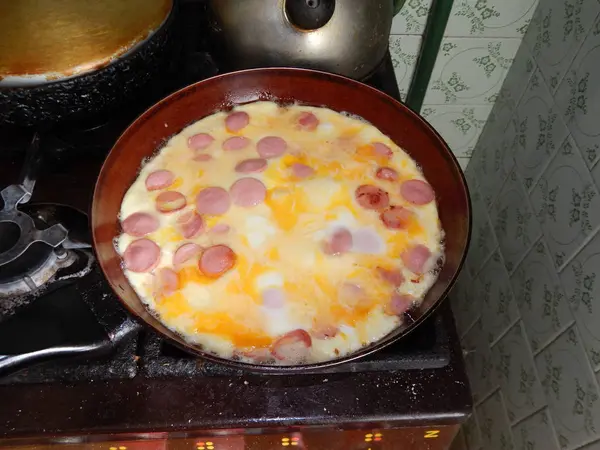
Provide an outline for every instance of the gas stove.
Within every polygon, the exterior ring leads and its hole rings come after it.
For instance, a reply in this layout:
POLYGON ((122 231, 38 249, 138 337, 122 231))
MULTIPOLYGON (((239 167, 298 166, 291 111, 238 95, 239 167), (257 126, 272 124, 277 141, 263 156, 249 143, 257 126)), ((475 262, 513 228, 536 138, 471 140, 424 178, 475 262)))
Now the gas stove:
MULTIPOLYGON (((208 54, 187 43, 202 41, 182 35, 181 54, 174 58, 172 76, 160 79, 129 109, 84 123, 67 124, 44 130, 0 129, 0 185, 3 201, 0 222, 0 368, 8 356, 21 355, 0 371, 0 446, 38 448, 117 449, 267 449, 291 446, 314 449, 368 449, 397 448, 406 443, 432 449, 446 449, 460 424, 469 416, 471 398, 452 315, 446 301, 426 322, 397 343, 365 358, 323 370, 293 375, 253 374, 204 361, 177 349, 129 318, 97 267, 91 246, 88 216, 94 184, 103 160, 120 133, 147 107, 175 89, 219 73, 208 54), (40 364, 30 365, 32 353, 40 364)), ((389 54, 376 72, 365 82, 400 99, 389 54)))

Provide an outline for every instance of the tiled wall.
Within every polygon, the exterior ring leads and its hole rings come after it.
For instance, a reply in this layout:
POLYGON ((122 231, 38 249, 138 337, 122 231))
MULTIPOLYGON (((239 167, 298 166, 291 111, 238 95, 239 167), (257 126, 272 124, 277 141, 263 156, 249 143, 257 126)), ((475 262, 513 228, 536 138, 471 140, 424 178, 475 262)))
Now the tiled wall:
MULTIPOLYGON (((466 166, 523 36, 538 0, 454 0, 453 8, 422 111, 422 115, 440 132, 458 158, 462 166, 466 166)), ((400 89, 403 94, 408 90, 430 6, 432 0, 407 0, 402 10, 394 19, 390 47, 400 89)))
POLYGON ((473 235, 468 259, 451 299, 466 356, 466 363, 474 394, 475 412, 455 443, 455 449, 516 450, 600 449, 600 32, 600 0, 541 0, 476 147, 466 172, 473 202, 473 235))

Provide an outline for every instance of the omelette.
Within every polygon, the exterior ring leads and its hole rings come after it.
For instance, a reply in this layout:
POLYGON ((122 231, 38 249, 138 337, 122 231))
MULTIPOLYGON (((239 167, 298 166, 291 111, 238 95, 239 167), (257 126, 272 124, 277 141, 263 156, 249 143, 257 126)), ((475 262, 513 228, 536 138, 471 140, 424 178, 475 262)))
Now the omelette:
POLYGON ((345 356, 385 336, 402 323, 405 311, 420 302, 435 281, 443 253, 443 234, 433 191, 414 160, 375 127, 360 118, 325 108, 297 105, 281 106, 272 102, 255 102, 205 117, 173 136, 143 167, 121 203, 120 218, 123 232, 115 242, 128 280, 148 309, 163 323, 191 343, 221 357, 253 363, 289 365, 319 362, 345 356))

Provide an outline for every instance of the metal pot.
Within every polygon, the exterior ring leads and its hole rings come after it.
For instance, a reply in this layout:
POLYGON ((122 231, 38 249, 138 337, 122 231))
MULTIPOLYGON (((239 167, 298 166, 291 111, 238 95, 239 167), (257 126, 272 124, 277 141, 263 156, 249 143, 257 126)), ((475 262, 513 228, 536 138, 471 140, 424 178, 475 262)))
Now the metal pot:
POLYGON ((322 70, 347 76, 356 79, 365 79, 382 60, 388 48, 389 37, 393 15, 403 2, 386 0, 211 0, 212 18, 211 31, 214 48, 212 54, 219 64, 230 70, 263 67, 302 67, 322 70))
POLYGON ((158 72, 162 61, 168 60, 169 25, 173 20, 173 0, 104 0, 100 2, 91 0, 20 0, 0 5, 0 123, 23 125, 38 125, 100 112, 127 100, 152 77, 153 72, 158 72))

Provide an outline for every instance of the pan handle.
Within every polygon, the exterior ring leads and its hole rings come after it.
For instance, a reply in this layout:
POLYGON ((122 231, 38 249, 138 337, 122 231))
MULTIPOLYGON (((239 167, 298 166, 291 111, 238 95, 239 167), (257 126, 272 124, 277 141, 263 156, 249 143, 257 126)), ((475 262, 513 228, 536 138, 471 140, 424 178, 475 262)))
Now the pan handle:
POLYGON ((0 355, 0 377, 6 376, 25 367, 62 357, 74 357, 78 356, 93 357, 103 356, 108 354, 122 341, 140 328, 140 324, 128 316, 122 323, 107 332, 106 338, 90 343, 78 345, 67 345, 57 346, 17 355, 0 355))

